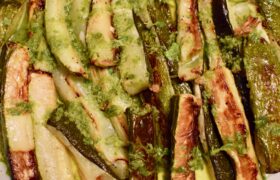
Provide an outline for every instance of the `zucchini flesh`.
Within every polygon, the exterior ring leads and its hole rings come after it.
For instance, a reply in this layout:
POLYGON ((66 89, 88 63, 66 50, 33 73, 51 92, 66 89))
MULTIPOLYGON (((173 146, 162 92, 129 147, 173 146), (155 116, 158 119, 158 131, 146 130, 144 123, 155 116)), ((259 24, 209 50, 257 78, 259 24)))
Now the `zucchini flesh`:
POLYGON ((113 0, 112 2, 113 14, 114 12, 113 22, 120 45, 120 63, 118 67, 120 71, 120 76, 122 84, 125 90, 131 95, 135 95, 149 87, 149 74, 145 58, 145 53, 143 47, 143 45, 136 28, 134 24, 132 8, 128 0, 113 0), (135 68, 130 68, 133 66, 135 68))
POLYGON ((173 161, 171 177, 173 179, 195 179, 195 172, 189 167, 189 163, 192 158, 192 150, 198 146, 198 117, 201 104, 200 100, 189 94, 184 94, 176 96, 172 99, 174 103, 174 111, 172 114, 173 123, 172 126, 173 148, 173 154, 172 152, 173 161), (181 169, 182 171, 178 170, 181 169))
POLYGON ((82 179, 96 179, 100 178, 106 180, 110 180, 114 179, 113 177, 100 168, 95 164, 90 161, 79 152, 68 140, 61 132, 50 126, 48 126, 48 128, 52 134, 62 142, 65 147, 70 151, 79 167, 80 172, 79 172, 82 179))
POLYGON ((72 2, 70 15, 71 17, 71 22, 73 26, 73 31, 76 36, 83 44, 84 45, 86 45, 86 30, 89 16, 91 0, 73 0, 72 2))
POLYGON ((261 42, 249 41, 245 49, 245 55, 244 60, 246 73, 250 89, 251 105, 254 113, 255 121, 255 142, 257 154, 262 165, 268 173, 280 172, 280 168, 279 141, 279 134, 275 133, 279 127, 279 119, 280 113, 278 96, 280 98, 279 83, 280 65, 279 61, 280 57, 280 49, 276 42, 273 42, 269 44, 261 42))
POLYGON ((72 72, 75 73, 80 74, 86 77, 87 76, 86 71, 84 64, 87 61, 81 43, 77 38, 74 33, 71 32, 71 23, 69 24, 70 21, 66 19, 69 15, 69 11, 71 10, 71 5, 69 0, 47 0, 45 8, 45 16, 46 36, 52 52, 57 59, 72 72))
POLYGON ((262 179, 258 166, 258 162, 255 154, 253 145, 251 141, 251 137, 249 128, 246 116, 236 87, 235 86, 234 78, 229 70, 223 67, 219 67, 213 71, 209 71, 205 73, 204 78, 205 87, 207 92, 210 96, 210 98, 212 105, 212 113, 223 143, 229 147, 225 150, 233 160, 235 164, 236 176, 237 179, 262 179))
POLYGON ((129 164, 132 171, 130 175, 131 179, 151 179, 151 180, 156 178, 156 163, 154 157, 148 153, 147 149, 148 145, 155 146, 156 139, 153 109, 145 107, 139 112, 135 111, 133 108, 128 110, 127 113, 129 124, 129 136, 132 143, 129 152, 129 164))
POLYGON ((97 66, 103 67, 107 67, 116 65, 117 61, 116 54, 116 49, 114 46, 114 33, 112 25, 112 11, 110 10, 111 6, 111 0, 94 0, 93 3, 87 29, 87 34, 86 38, 88 47, 90 53, 91 63, 97 66))
POLYGON ((197 8, 197 0, 177 0, 178 8, 178 29, 177 42, 179 45, 181 50, 178 67, 178 75, 181 80, 187 81, 195 79, 202 74, 203 66, 203 41, 199 23, 198 19, 197 8))
POLYGON ((33 128, 31 115, 29 111, 28 104, 28 79, 29 55, 27 49, 18 45, 17 44, 15 48, 12 52, 8 60, 5 69, 6 73, 4 94, 4 116, 6 124, 7 135, 9 148, 9 158, 11 166, 12 173, 13 179, 30 179, 39 177, 34 149, 35 147, 33 139, 33 128))
POLYGON ((55 88, 53 80, 50 76, 46 74, 36 73, 30 73, 29 94, 29 98, 32 105, 32 114, 34 130, 35 152, 37 158, 38 164, 38 168, 42 179, 75 179, 75 177, 79 177, 78 171, 73 171, 72 164, 74 164, 73 159, 69 155, 66 149, 61 142, 57 140, 55 136, 53 136, 45 126, 48 118, 53 110, 55 110, 57 106, 57 97, 55 88))

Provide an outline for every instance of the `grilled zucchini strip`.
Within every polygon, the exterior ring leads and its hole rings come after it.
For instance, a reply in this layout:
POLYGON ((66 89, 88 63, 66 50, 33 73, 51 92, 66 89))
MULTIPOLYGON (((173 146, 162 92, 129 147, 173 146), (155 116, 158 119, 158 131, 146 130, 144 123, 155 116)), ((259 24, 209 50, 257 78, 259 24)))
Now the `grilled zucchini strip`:
POLYGON ((90 55, 91 63, 97 66, 102 67, 107 67, 116 65, 119 60, 115 57, 116 53, 116 49, 114 46, 114 29, 112 26, 112 18, 113 14, 111 4, 111 0, 93 0, 92 9, 91 11, 87 29, 87 33, 86 37, 88 48, 90 55))
POLYGON ((204 78, 205 87, 211 101, 212 105, 212 113, 220 135, 225 147, 224 151, 225 150, 233 160, 235 164, 236 175, 236 179, 262 179, 258 166, 258 162, 254 151, 247 119, 244 110, 243 106, 236 87, 232 73, 227 69, 223 67, 218 67, 213 71, 209 71, 205 73, 204 78))
POLYGON ((259 34, 262 38, 269 42, 269 40, 267 34, 262 25, 262 19, 259 13, 258 12, 256 4, 254 4, 254 1, 247 0, 243 1, 227 0, 225 1, 228 12, 228 17, 235 35, 240 36, 246 36, 252 32, 259 34))
POLYGON ((156 162, 153 154, 149 151, 148 147, 155 147, 156 140, 156 133, 155 126, 153 109, 149 106, 143 107, 140 111, 133 108, 127 110, 127 115, 129 123, 129 134, 131 145, 129 151, 129 163, 132 172, 130 174, 131 179, 151 179, 151 180, 156 178, 156 162))
POLYGON ((5 85, 4 102, 4 116, 6 124, 7 135, 9 148, 9 158, 11 166, 12 172, 12 177, 15 179, 35 179, 39 177, 34 149, 35 147, 33 137, 33 129, 32 120, 30 112, 30 104, 28 98, 28 70, 30 58, 29 57, 28 50, 24 47, 20 47, 20 45, 16 45, 15 49, 12 52, 7 62, 5 69, 6 73, 4 85, 5 85))
POLYGON ((90 9, 91 0, 73 0, 72 2, 70 14, 73 31, 76 36, 82 42, 85 47, 86 43, 86 32, 90 9))
MULTIPOLYGON (((170 101, 175 92, 174 91, 166 62, 154 28, 148 29, 138 16, 134 14, 134 17, 137 28, 143 41, 146 54, 148 60, 150 65, 152 76, 153 74, 153 84, 150 88, 151 91, 147 91, 143 93, 144 98, 146 103, 153 105, 158 111, 159 115, 158 121, 155 127, 156 127, 157 145, 164 148, 169 148, 170 144, 170 140, 166 138, 170 135, 170 121, 168 118, 170 110, 170 101)), ((158 178, 167 178, 168 174, 167 165, 168 163, 166 157, 161 159, 163 160, 158 162, 157 169, 157 174, 158 178)))
POLYGON ((27 43, 27 44, 31 58, 32 63, 34 70, 36 70, 51 73, 53 70, 55 66, 55 61, 51 54, 50 50, 49 50, 45 36, 44 27, 44 11, 41 10, 40 4, 31 4, 33 5, 29 8, 30 22, 30 27, 29 31, 30 37, 27 43))
POLYGON ((201 75, 203 70, 203 41, 199 23, 198 19, 197 6, 197 0, 177 0, 178 8, 178 29, 177 42, 180 47, 180 56, 178 64, 178 75, 181 80, 187 81, 195 79, 201 75))
MULTIPOLYGON (((1 168, 6 169, 6 174, 7 178, 10 178, 11 172, 11 168, 9 162, 8 155, 9 151, 8 144, 7 133, 5 121, 4 112, 2 107, 0 110, 0 153, 0 164, 1 168)), ((7 51, 7 47, 5 46, 4 45, 2 49, 1 47, 0 64, 1 69, 0 74, 0 78, 1 82, 0 87, 0 101, 3 102, 5 86, 4 84, 5 80, 5 75, 6 71, 5 70, 7 51)))
POLYGON ((46 0, 45 12, 45 16, 46 36, 52 52, 57 59, 59 61, 71 71, 71 72, 83 75, 83 76, 87 76, 85 67, 84 66, 87 60, 83 51, 83 48, 81 43, 72 31, 71 21, 68 19, 71 8, 71 0, 46 0))
POLYGON ((275 0, 276 1, 262 0, 257 0, 259 7, 262 13, 263 14, 268 25, 268 28, 272 33, 274 37, 277 41, 280 46, 280 19, 279 21, 280 13, 280 8, 279 1, 275 0))
POLYGON ((201 103, 200 100, 189 94, 176 95, 172 100, 174 104, 174 112, 172 112, 172 116, 173 122, 172 127, 173 147, 172 154, 173 160, 171 178, 174 179, 195 179, 195 172, 190 168, 189 163, 192 158, 192 151, 198 144, 198 118, 201 103))
POLYGON ((208 63, 209 69, 212 70, 219 66, 223 66, 223 62, 221 52, 220 52, 216 34, 215 32, 215 28, 214 23, 212 17, 212 5, 211 7, 212 0, 198 0, 199 18, 205 38, 205 48, 207 53, 208 63))
POLYGON ((134 24, 133 16, 132 12, 132 8, 128 0, 113 0, 112 3, 113 15, 114 13, 113 22, 115 28, 121 52, 120 53, 120 63, 118 67, 120 71, 120 75, 122 84, 124 88, 130 95, 134 95, 149 87, 149 73, 147 67, 143 45, 136 28, 134 24))
POLYGON ((249 40, 245 48, 245 55, 244 60, 248 83, 250 88, 251 106, 253 110, 255 119, 255 140, 256 152, 261 163, 265 170, 269 173, 280 172, 280 162, 279 145, 280 147, 279 137, 280 121, 279 122, 280 112, 279 100, 280 94, 279 84, 280 82, 280 49, 276 42, 273 42, 269 44, 259 41, 256 42, 249 40))
POLYGON ((106 112, 106 116, 110 119, 113 126, 120 139, 126 144, 129 144, 128 137, 128 126, 126 117, 125 112, 127 108, 131 107, 134 103, 135 99, 125 92, 121 84, 118 74, 117 70, 113 68, 107 69, 103 69, 91 68, 92 72, 92 76, 96 85, 102 89, 103 93, 106 97, 107 100, 108 98, 108 103, 105 108, 104 106, 104 111, 106 112))
POLYGON ((45 126, 49 116, 50 116, 51 112, 55 110, 57 106, 57 97, 55 88, 53 80, 48 74, 34 73, 30 73, 29 94, 29 98, 32 105, 32 114, 34 130, 35 149, 35 153, 37 158, 38 164, 38 168, 42 179, 74 179, 79 177, 78 171, 73 171, 73 164, 75 163, 68 153, 65 147, 54 137, 45 126))
MULTIPOLYGON (((209 153, 210 153, 216 149, 218 149, 222 147, 222 143, 219 137, 219 133, 214 121, 213 117, 211 114, 211 108, 208 102, 207 96, 205 91, 204 90, 202 94, 203 96, 203 108, 202 110, 203 114, 204 126, 206 146, 207 146, 204 150, 209 153)), ((226 179, 229 180, 233 180, 235 179, 234 168, 232 165, 228 156, 225 152, 218 152, 218 153, 210 155, 210 158, 214 172, 215 176, 217 180, 222 180, 226 179)))
POLYGON ((95 144, 95 146, 100 152, 104 157, 106 161, 110 166, 112 170, 117 173, 122 180, 127 176, 127 158, 126 151, 124 147, 123 148, 124 144, 119 138, 109 119, 105 115, 99 108, 94 96, 92 96, 88 85, 82 81, 78 78, 67 76, 67 80, 69 84, 80 97, 80 100, 83 105, 85 109, 89 114, 90 118, 94 120, 94 123, 96 127, 95 131, 93 135, 96 137, 97 141, 95 144))
POLYGON ((82 179, 100 179, 110 180, 114 179, 113 177, 99 167, 95 164, 90 161, 79 152, 70 142, 64 135, 63 133, 54 128, 50 126, 48 126, 49 131, 57 138, 62 142, 65 147, 70 151, 73 156, 75 160, 78 165, 80 171, 80 175, 82 179))

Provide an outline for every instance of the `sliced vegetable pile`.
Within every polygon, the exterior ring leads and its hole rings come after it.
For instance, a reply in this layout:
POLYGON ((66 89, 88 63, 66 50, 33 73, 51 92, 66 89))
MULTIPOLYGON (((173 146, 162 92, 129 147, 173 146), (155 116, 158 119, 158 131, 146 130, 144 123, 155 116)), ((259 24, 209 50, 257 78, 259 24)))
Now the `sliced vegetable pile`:
POLYGON ((275 0, 195 0, 23 0, 1 0, 0 5, 0 85, 1 89, 0 134, 0 160, 6 164, 7 172, 12 179, 18 180, 41 179, 45 180, 104 179, 178 179, 256 180, 265 179, 265 173, 276 173, 280 171, 280 2, 275 0))

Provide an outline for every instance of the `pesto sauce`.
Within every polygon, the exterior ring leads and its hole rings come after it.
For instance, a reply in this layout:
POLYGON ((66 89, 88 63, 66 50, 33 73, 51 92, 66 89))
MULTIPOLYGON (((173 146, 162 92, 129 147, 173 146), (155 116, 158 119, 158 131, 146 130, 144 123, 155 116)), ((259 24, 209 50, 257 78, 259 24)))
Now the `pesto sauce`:
POLYGON ((54 69, 56 65, 55 62, 54 58, 53 58, 49 49, 47 45, 43 28, 44 28, 44 13, 42 12, 37 12, 31 21, 29 33, 30 31, 31 35, 31 36, 27 43, 28 48, 31 61, 31 64, 33 64, 35 69, 51 73, 54 69))
POLYGON ((22 102, 18 103, 14 106, 16 107, 9 108, 7 109, 7 113, 13 116, 17 116, 25 113, 30 113, 32 110, 32 104, 28 102, 22 102))

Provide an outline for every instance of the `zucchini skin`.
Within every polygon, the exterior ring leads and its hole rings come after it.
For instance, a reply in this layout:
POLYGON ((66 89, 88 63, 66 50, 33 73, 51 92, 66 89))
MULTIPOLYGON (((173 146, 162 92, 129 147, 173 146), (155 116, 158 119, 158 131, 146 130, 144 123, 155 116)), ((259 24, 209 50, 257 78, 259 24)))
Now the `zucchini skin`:
POLYGON ((173 119, 172 123, 172 129, 173 149, 172 153, 173 161, 171 176, 171 179, 195 179, 195 172, 191 170, 188 164, 192 157, 192 151, 194 147, 198 146, 199 139, 198 138, 198 117, 201 105, 201 101, 197 98, 192 95, 188 94, 183 94, 172 97, 173 106, 172 119, 173 119), (185 172, 176 172, 176 170, 182 167, 185 169, 185 172))
MULTIPOLYGON (((160 0, 155 0, 147 3, 147 7, 151 21, 155 26, 154 28, 160 43, 163 47, 163 50, 168 50, 172 45, 172 44, 176 42, 176 33, 177 29, 176 20, 176 15, 173 14, 177 12, 172 12, 172 9, 176 8, 176 4, 175 0, 169 0, 165 2, 163 2, 160 0), (159 22, 164 24, 161 26, 157 25, 159 22)), ((178 64, 173 62, 177 61, 175 60, 166 58, 166 62, 168 66, 169 72, 171 77, 177 77, 178 75, 178 64)))
MULTIPOLYGON (((62 116, 60 120, 57 121, 55 115, 59 108, 53 112, 47 123, 50 126, 61 132, 76 149, 84 156, 105 171, 111 174, 115 177, 118 177, 110 169, 106 164, 104 160, 100 157, 98 151, 90 145, 85 143, 83 135, 76 126, 74 122, 68 121, 66 116, 62 116)), ((67 105, 63 105, 59 107, 67 110, 67 105)))
POLYGON ((261 164, 268 173, 280 172, 280 168, 279 141, 279 135, 272 132, 279 128, 279 118, 280 114, 278 97, 280 97, 278 84, 279 84, 280 65, 279 61, 280 57, 280 49, 276 42, 273 42, 269 44, 259 41, 257 42, 249 40, 246 45, 245 50, 244 60, 246 73, 250 90, 251 106, 254 113, 255 121, 255 141, 256 151, 261 164))
MULTIPOLYGON (((137 169, 133 169, 130 175, 131 180, 132 179, 152 179, 150 180, 156 179, 156 164, 155 160, 152 156, 148 154, 146 148, 149 144, 155 146, 156 140, 156 133, 154 119, 153 110, 151 109, 146 112, 142 110, 141 112, 145 112, 146 113, 137 114, 139 113, 133 111, 133 107, 132 109, 128 109, 126 113, 128 118, 129 124, 129 132, 130 142, 132 142, 129 151, 130 154, 137 153, 143 153, 144 157, 143 160, 145 165, 144 166, 148 172, 147 176, 142 174, 137 169)), ((131 163, 131 158, 130 161, 131 163)))
MULTIPOLYGON (((154 29, 150 29, 146 28, 142 21, 138 16, 134 14, 134 17, 137 28, 143 41, 146 54, 148 60, 150 65, 151 71, 153 75, 153 83, 152 87, 148 90, 142 93, 145 102, 153 106, 157 109, 159 113, 158 122, 156 123, 157 145, 164 148, 170 148, 170 140, 165 137, 169 137, 171 132, 170 131, 171 122, 169 117, 170 109, 170 101, 172 97, 175 93, 172 84, 165 58, 162 54, 160 44, 158 43, 157 36, 154 29)), ((168 175, 167 165, 169 164, 167 157, 162 159, 161 165, 158 165, 158 178, 166 178, 168 175)))
POLYGON ((235 164, 236 176, 237 179, 262 179, 261 174, 259 170, 256 157, 251 139, 248 122, 240 99, 238 93, 234 80, 233 76, 229 70, 223 67, 214 69, 214 71, 210 71, 206 72, 204 76, 205 90, 210 94, 210 98, 212 107, 212 113, 223 143, 226 144, 229 142, 241 144, 243 144, 243 148, 241 152, 234 146, 226 151, 233 160, 235 164), (241 138, 241 140, 238 140, 238 134, 241 138))
POLYGON ((8 154, 13 179, 19 180, 24 179, 39 179, 39 173, 37 167, 37 163, 34 150, 34 147, 31 116, 29 112, 22 112, 17 115, 9 114, 9 108, 17 107, 16 106, 17 103, 28 102, 28 75, 29 57, 27 49, 17 44, 11 49, 11 55, 7 58, 7 63, 4 67, 5 77, 3 84, 4 87, 5 85, 3 98, 4 108, 3 108, 7 134, 9 151, 8 154), (26 121, 23 123, 22 121, 26 121))
MULTIPOLYGON (((206 98, 204 94, 203 99, 203 112, 205 127, 205 133, 208 150, 210 152, 215 149, 219 148, 222 146, 222 142, 219 136, 219 133, 212 116, 211 112, 211 108, 208 103, 207 96, 206 98)), ((223 180, 225 179, 230 180, 234 180, 235 178, 234 169, 227 154, 224 152, 220 152, 214 155, 210 155, 210 159, 214 170, 215 176, 217 180, 223 180)))

